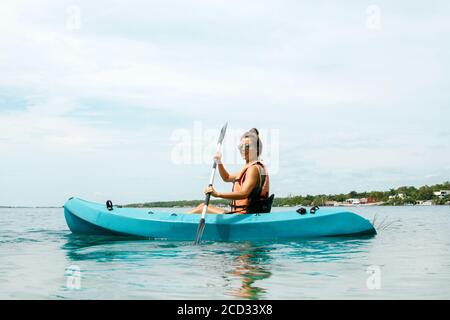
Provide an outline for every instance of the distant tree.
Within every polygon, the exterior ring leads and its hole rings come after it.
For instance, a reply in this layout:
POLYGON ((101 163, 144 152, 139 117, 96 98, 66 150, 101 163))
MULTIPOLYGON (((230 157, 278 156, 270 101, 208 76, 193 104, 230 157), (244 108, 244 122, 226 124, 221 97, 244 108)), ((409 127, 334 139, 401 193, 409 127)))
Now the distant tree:
POLYGON ((417 195, 417 199, 420 200, 431 200, 433 197, 433 190, 428 186, 424 186, 420 188, 419 189, 417 195))

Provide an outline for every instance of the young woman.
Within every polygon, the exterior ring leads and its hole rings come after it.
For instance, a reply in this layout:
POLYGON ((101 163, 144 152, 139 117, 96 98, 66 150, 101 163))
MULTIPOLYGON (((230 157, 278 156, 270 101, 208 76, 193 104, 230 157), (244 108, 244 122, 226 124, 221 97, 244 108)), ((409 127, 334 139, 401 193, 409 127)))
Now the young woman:
MULTIPOLYGON (((238 147, 242 156, 246 163, 239 173, 232 174, 228 173, 221 161, 222 156, 220 152, 215 155, 214 159, 218 165, 218 169, 223 181, 233 183, 233 187, 232 192, 217 192, 213 187, 209 187, 205 190, 205 194, 211 193, 213 197, 231 200, 231 212, 214 206, 208 206, 208 213, 218 214, 231 213, 239 213, 243 214, 257 212, 261 212, 261 205, 269 199, 269 177, 266 169, 264 165, 259 159, 262 149, 262 143, 259 137, 259 133, 257 129, 253 128, 242 135, 239 146, 238 147)), ((204 203, 189 212, 192 213, 202 213, 204 203)))

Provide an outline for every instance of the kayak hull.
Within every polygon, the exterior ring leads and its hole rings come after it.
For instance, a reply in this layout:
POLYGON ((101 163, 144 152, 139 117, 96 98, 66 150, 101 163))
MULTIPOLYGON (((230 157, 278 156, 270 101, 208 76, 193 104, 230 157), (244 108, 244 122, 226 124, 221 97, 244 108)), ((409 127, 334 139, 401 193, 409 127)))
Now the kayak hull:
MULTIPOLYGON (((222 215, 210 214, 206 216, 206 226, 202 239, 212 241, 228 241, 271 240, 339 236, 375 235, 376 231, 371 222, 354 213, 340 209, 321 208, 314 214, 299 215, 296 211, 277 212, 262 214, 252 214, 244 215, 240 214, 222 215)), ((95 235, 127 236, 180 241, 194 241, 201 215, 183 213, 155 212, 144 209, 122 208, 115 207, 110 212, 104 205, 75 198, 71 198, 64 204, 64 212, 66 221, 71 231, 76 234, 95 235)))

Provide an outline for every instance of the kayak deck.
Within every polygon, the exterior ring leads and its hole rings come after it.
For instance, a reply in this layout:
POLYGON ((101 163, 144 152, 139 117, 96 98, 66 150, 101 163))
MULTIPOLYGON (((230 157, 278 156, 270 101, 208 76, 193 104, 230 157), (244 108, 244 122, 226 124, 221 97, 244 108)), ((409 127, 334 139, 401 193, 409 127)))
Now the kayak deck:
MULTIPOLYGON (((372 235, 377 234, 372 224, 367 220, 354 213, 340 209, 330 208, 322 208, 314 214, 301 215, 294 211, 277 212, 261 214, 207 214, 206 219, 206 228, 203 235, 203 240, 222 241, 267 240, 303 238, 335 236, 364 235, 372 235)), ((104 205, 75 198, 71 198, 64 205, 65 219, 71 231, 76 234, 97 235, 110 235, 142 237, 152 239, 158 239, 188 241, 194 240, 200 218, 200 215, 195 214, 160 212, 153 212, 146 209, 122 208, 115 207, 110 212, 104 205)))

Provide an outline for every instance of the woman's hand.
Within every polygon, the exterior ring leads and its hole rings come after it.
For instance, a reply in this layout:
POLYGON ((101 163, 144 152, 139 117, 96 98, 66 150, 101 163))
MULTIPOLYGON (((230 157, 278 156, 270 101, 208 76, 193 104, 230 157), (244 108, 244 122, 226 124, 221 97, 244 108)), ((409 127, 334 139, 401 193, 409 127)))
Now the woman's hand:
POLYGON ((219 150, 214 156, 214 160, 218 165, 221 164, 222 164, 222 154, 219 150))
POLYGON ((212 186, 208 186, 205 190, 205 194, 211 194, 211 196, 215 197, 219 197, 219 193, 216 191, 215 190, 212 186))

